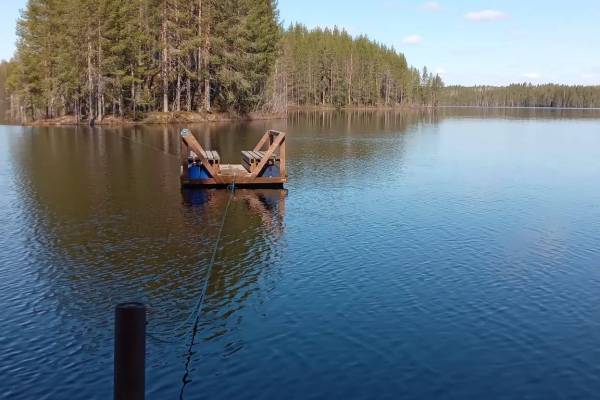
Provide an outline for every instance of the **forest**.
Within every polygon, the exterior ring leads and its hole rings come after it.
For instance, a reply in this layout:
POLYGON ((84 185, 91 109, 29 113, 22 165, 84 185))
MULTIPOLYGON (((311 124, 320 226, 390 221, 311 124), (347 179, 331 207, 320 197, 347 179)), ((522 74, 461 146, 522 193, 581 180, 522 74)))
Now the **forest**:
POLYGON ((354 37, 340 27, 309 29, 298 23, 284 28, 280 23, 275 0, 29 0, 18 22, 18 40, 16 53, 11 61, 0 63, 0 110, 14 120, 29 121, 71 115, 78 121, 98 122, 111 115, 140 121, 149 112, 179 112, 247 114, 256 112, 281 113, 292 107, 412 107, 446 105, 494 107, 600 107, 600 87, 517 84, 504 87, 480 86, 474 87, 446 86, 438 75, 411 66, 401 52, 361 36, 354 37))
POLYGON ((575 108, 600 108, 600 86, 573 86, 552 84, 534 85, 527 83, 510 85, 505 87, 483 86, 470 87, 458 86, 448 86, 441 91, 440 105, 457 106, 502 107, 552 107, 575 108))
POLYGON ((18 23, 18 41, 13 73, 8 77, 7 86, 21 118, 36 119, 71 114, 80 119, 101 120, 108 114, 137 118, 140 113, 155 111, 203 110, 209 112, 214 108, 242 112, 261 107, 269 100, 269 78, 278 58, 280 34, 275 0, 30 0, 18 23))
POLYGON ((11 63, 4 61, 0 62, 0 123, 8 119, 7 113, 10 108, 8 101, 9 95, 7 90, 6 84, 10 71, 11 63))
POLYGON ((299 24, 285 29, 280 25, 276 0, 29 0, 18 24, 18 42, 15 57, 4 67, 6 93, 12 117, 21 120, 32 120, 72 115, 79 121, 99 121, 108 115, 138 119, 147 112, 226 112, 240 115, 253 112, 281 112, 291 105, 304 106, 386 106, 436 104, 443 83, 440 77, 408 66, 405 56, 392 49, 376 43, 363 36, 355 38, 338 28, 310 30, 299 24))
POLYGON ((443 86, 442 78, 429 72, 424 68, 422 72, 409 66, 405 57, 394 49, 371 41, 365 36, 353 37, 345 31, 337 28, 308 30, 304 25, 293 25, 284 31, 281 45, 282 53, 280 61, 286 94, 288 105, 305 106, 325 105, 340 107, 369 106, 389 107, 399 105, 437 105, 439 92, 443 86))

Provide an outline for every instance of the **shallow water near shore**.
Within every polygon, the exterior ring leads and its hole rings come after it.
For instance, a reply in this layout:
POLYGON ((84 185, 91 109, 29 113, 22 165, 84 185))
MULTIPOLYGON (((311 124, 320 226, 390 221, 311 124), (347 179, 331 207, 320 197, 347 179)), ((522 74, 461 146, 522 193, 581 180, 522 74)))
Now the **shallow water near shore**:
POLYGON ((229 195, 227 191, 182 191, 179 186, 178 127, 66 128, 0 127, 0 399, 106 399, 112 397, 113 308, 118 302, 136 300, 148 304, 147 387, 148 399, 270 399, 523 398, 538 399, 593 398, 600 390, 600 111, 443 109, 436 112, 297 112, 285 120, 191 126, 200 143, 220 153, 225 162, 238 162, 241 150, 250 149, 267 128, 287 130, 289 183, 285 190, 237 190, 230 205, 194 343, 190 346, 192 311, 202 288, 229 195))

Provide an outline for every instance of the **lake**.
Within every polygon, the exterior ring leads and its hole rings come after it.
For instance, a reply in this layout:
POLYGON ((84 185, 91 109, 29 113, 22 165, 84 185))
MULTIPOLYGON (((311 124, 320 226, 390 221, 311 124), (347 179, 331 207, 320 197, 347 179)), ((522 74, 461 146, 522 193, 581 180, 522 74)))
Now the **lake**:
POLYGON ((190 346, 195 304, 201 291, 230 193, 224 190, 194 191, 179 189, 178 127, 76 128, 32 128, 0 125, 0 398, 13 399, 112 399, 113 311, 117 302, 137 300, 148 304, 147 387, 148 399, 372 399, 515 399, 595 398, 600 389, 600 111, 442 109, 435 112, 378 113, 372 112, 291 113, 288 120, 190 126, 202 145, 218 151, 226 162, 239 162, 241 150, 250 149, 267 128, 287 130, 289 183, 284 190, 237 190, 230 204, 194 343, 190 346))

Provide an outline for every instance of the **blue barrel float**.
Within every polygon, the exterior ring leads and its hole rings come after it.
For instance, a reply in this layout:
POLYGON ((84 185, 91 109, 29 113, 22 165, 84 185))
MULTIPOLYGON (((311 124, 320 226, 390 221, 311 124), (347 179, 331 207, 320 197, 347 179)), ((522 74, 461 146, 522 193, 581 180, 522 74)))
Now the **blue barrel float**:
POLYGON ((195 164, 197 163, 190 165, 188 171, 188 176, 190 180, 200 180, 211 179, 212 177, 206 168, 201 164, 195 164))
POLYGON ((275 165, 270 165, 266 166, 261 176, 262 177, 272 178, 273 177, 280 177, 280 170, 279 166, 275 165))

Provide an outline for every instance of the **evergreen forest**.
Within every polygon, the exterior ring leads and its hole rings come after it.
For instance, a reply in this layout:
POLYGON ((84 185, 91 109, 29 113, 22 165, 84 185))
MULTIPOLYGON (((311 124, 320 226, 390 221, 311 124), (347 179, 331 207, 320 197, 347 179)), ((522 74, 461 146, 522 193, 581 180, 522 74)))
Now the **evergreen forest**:
POLYGON ((283 112, 290 106, 383 106, 435 104, 443 83, 439 76, 409 66, 404 56, 393 49, 374 42, 363 36, 355 38, 339 28, 310 30, 297 24, 285 29, 279 23, 276 0, 29 0, 18 23, 18 45, 14 59, 2 65, 2 94, 13 119, 30 120, 72 115, 79 120, 101 120, 108 115, 137 119, 146 112, 224 112, 240 114, 255 112, 283 112))
POLYGON ((600 87, 519 84, 506 87, 445 87, 441 77, 428 71, 411 66, 403 54, 364 36, 354 36, 338 27, 309 29, 299 23, 283 27, 279 19, 276 0, 29 0, 18 22, 18 44, 13 60, 0 63, 0 109, 13 120, 28 121, 71 115, 79 121, 101 121, 108 115, 138 120, 150 112, 182 112, 246 114, 253 113, 281 113, 292 107, 415 107, 444 105, 498 107, 600 107, 600 87))

